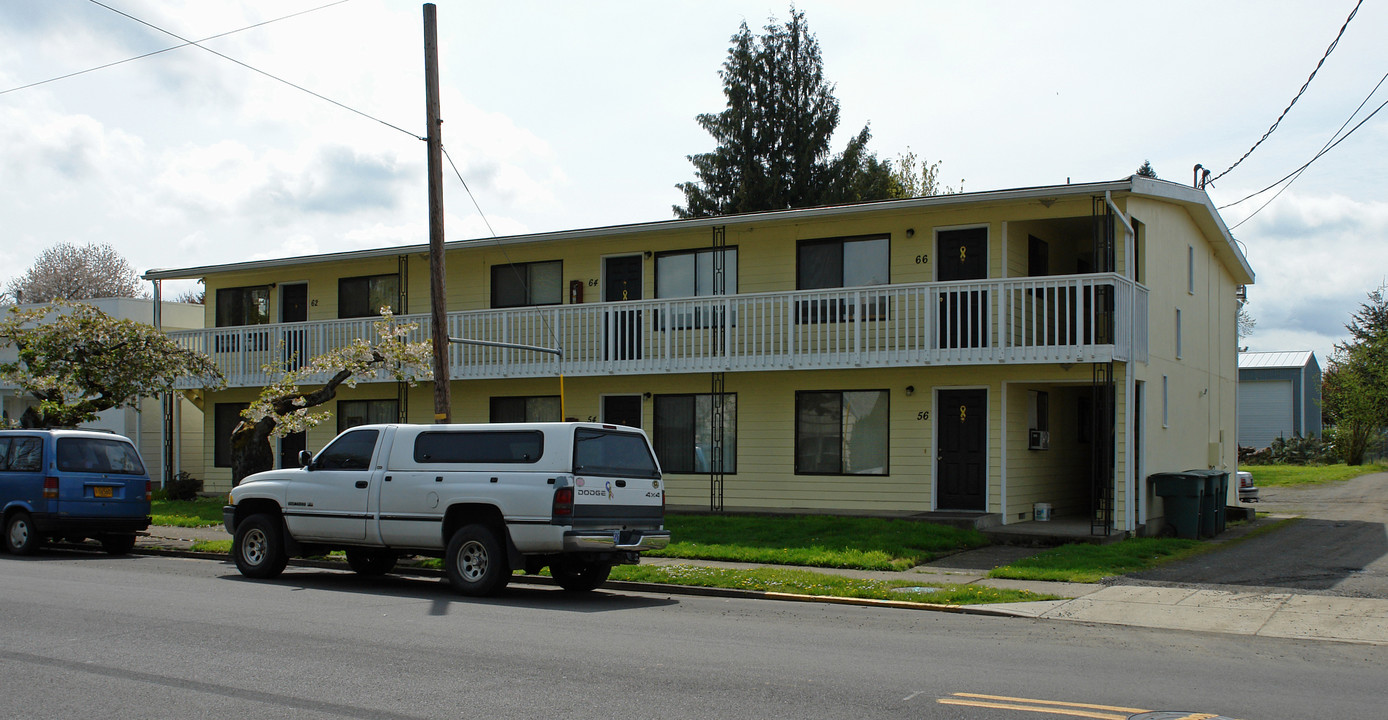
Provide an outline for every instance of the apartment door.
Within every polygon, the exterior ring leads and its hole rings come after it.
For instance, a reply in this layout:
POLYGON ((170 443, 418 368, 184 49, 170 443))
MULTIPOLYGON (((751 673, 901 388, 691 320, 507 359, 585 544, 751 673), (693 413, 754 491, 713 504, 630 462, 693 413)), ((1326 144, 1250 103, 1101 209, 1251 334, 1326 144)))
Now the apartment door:
POLYGON ((937 510, 952 510, 981 511, 986 510, 987 406, 987 391, 983 389, 971 390, 940 390, 937 395, 936 413, 937 451, 937 510))
MULTIPOLYGON (((939 346, 943 348, 982 347, 987 343, 988 335, 985 323, 988 316, 988 295, 985 289, 943 289, 938 296, 939 314, 938 337, 939 346)), ((936 279, 941 282, 951 282, 986 279, 988 274, 988 228, 970 228, 968 229, 940 231, 937 235, 936 260, 936 279)))
MULTIPOLYGON (((307 320, 308 299, 306 282, 280 285, 280 323, 301 323, 307 320)), ((297 369, 307 362, 305 338, 305 330, 301 327, 287 327, 282 330, 282 336, 284 343, 284 359, 287 369, 297 369)), ((296 464, 289 467, 297 467, 296 464)))
POLYGON ((280 468, 285 469, 299 468, 299 453, 307 448, 305 432, 298 432, 287 435, 280 439, 280 468))
MULTIPOLYGON (((605 311, 605 360, 632 360, 642 358, 642 313, 639 309, 618 306, 605 311)), ((604 301, 608 303, 623 303, 642 299, 642 283, 643 259, 641 254, 604 258, 604 301)))

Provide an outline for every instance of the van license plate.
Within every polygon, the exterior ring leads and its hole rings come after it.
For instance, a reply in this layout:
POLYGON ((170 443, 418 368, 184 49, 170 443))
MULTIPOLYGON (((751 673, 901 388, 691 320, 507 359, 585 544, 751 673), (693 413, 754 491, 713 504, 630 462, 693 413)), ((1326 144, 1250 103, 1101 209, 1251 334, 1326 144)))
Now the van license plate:
POLYGON ((94 488, 94 497, 99 498, 113 498, 113 488, 106 486, 98 486, 94 488))

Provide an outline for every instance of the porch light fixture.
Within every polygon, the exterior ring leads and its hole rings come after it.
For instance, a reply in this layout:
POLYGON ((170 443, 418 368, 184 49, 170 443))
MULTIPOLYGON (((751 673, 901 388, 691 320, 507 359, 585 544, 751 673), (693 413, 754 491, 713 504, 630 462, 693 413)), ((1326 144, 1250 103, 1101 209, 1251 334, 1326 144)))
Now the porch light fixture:
POLYGON ((912 396, 915 390, 914 385, 907 385, 904 391, 907 396, 912 396))
POLYGON ((910 238, 914 236, 915 232, 914 228, 908 228, 905 233, 907 238, 910 238))
POLYGON ((646 400, 650 400, 652 397, 652 393, 650 392, 644 392, 642 397, 646 400))

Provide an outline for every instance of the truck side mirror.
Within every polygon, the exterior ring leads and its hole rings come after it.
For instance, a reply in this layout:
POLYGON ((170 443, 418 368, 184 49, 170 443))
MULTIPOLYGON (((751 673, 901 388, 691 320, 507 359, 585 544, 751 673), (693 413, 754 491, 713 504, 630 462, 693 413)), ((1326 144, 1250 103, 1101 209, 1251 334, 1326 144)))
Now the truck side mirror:
POLYGON ((307 450, 301 450, 298 457, 300 467, 306 469, 311 469, 312 459, 312 454, 307 450))

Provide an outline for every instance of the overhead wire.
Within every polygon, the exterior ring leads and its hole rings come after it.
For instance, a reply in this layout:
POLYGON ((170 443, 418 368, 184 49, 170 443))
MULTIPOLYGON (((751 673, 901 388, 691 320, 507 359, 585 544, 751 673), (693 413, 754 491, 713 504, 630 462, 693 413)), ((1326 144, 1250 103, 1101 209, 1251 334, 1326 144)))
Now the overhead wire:
POLYGON ((1236 161, 1228 168, 1206 182, 1211 183, 1219 179, 1234 169, 1265 141, 1278 127, 1287 114, 1305 92, 1326 60, 1335 49, 1350 23, 1354 18, 1363 0, 1359 0, 1344 22, 1337 35, 1327 48, 1320 60, 1296 95, 1260 139, 1236 161))
POLYGON ((192 45, 224 37, 314 12, 345 3, 350 0, 336 0, 336 2, 305 10, 222 33, 206 37, 196 41, 189 41, 162 49, 90 68, 73 72, 20 86, 0 91, 0 95, 27 89, 97 71, 160 54, 192 45))
POLYGON ((1386 106, 1388 106, 1388 100, 1381 104, 1372 112, 1347 132, 1340 134, 1367 104, 1388 78, 1386 72, 1367 96, 1320 150, 1308 161, 1287 175, 1259 191, 1250 194, 1238 200, 1219 207, 1218 210, 1224 210, 1268 191, 1282 183, 1287 182, 1273 197, 1230 229, 1236 228, 1254 216, 1279 196, 1313 163, 1355 132, 1386 106))
POLYGON ((191 45, 220 57, 266 77, 306 93, 363 117, 374 121, 425 142, 427 138, 325 96, 236 59, 172 32, 96 0, 87 0, 92 3, 191 45))

